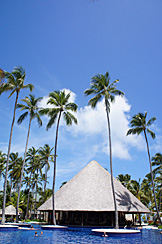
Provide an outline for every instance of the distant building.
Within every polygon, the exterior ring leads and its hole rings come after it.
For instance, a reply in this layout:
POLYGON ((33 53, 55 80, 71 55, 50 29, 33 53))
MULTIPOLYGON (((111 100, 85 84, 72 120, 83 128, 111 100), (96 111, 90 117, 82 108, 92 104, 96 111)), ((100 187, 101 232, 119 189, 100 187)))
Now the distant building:
MULTIPOLYGON (((10 205, 6 207, 5 210, 5 216, 8 220, 13 221, 16 216, 16 208, 12 205, 10 205)), ((2 209, 0 209, 0 216, 2 216, 2 209)), ((20 213, 22 211, 19 211, 19 215, 20 213)))
MULTIPOLYGON (((102 226, 114 226, 115 222, 115 211, 112 191, 111 182, 111 176, 109 172, 102 167, 97 161, 92 161, 69 181, 55 193, 55 204, 56 216, 57 224, 71 225, 102 226)), ((114 184, 116 195, 117 204, 117 208, 119 216, 119 222, 120 226, 125 225, 125 214, 132 214, 134 222, 134 214, 149 213, 149 209, 145 206, 116 179, 114 177, 114 184)), ((43 204, 37 209, 44 212, 48 212, 48 222, 52 222, 52 196, 43 204)))

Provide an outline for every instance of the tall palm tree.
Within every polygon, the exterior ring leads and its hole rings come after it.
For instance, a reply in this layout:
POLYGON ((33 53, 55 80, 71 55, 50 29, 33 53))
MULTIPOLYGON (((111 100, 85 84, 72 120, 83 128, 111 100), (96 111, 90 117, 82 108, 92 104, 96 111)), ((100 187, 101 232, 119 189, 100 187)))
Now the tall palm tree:
POLYGON ((18 193, 17 203, 16 212, 16 222, 18 222, 18 215, 19 201, 21 189, 21 186, 24 169, 25 162, 28 145, 30 131, 31 125, 32 120, 36 118, 38 123, 39 127, 42 126, 42 121, 39 115, 39 109, 38 104, 41 100, 42 99, 41 97, 37 98, 35 98, 35 96, 30 94, 29 97, 25 97, 25 99, 20 100, 26 104, 17 104, 17 108, 20 108, 20 111, 25 111, 19 118, 17 122, 19 123, 17 124, 21 124, 25 118, 29 115, 29 123, 27 137, 26 141, 26 145, 25 150, 23 163, 21 173, 20 179, 20 183, 18 193))
POLYGON ((5 72, 5 76, 7 80, 7 82, 2 84, 0 87, 0 94, 3 92, 11 91, 11 92, 8 98, 10 98, 15 92, 16 96, 14 108, 13 116, 10 133, 8 149, 6 167, 5 178, 3 196, 3 200, 2 215, 2 219, 1 224, 4 224, 5 222, 5 208, 6 198, 7 180, 8 170, 9 158, 11 147, 11 145, 13 130, 15 119, 16 105, 17 107, 18 98, 21 90, 24 89, 29 88, 31 92, 32 91, 34 87, 32 84, 28 84, 26 85, 24 84, 26 75, 25 71, 21 66, 19 67, 15 67, 13 71, 11 73, 7 72, 5 72))
POLYGON ((155 133, 147 127, 150 127, 156 119, 157 118, 153 117, 147 121, 146 122, 147 112, 144 113, 139 113, 133 116, 131 121, 130 124, 132 128, 128 130, 127 135, 136 134, 138 135, 142 133, 143 131, 146 143, 148 156, 149 160, 150 170, 152 182, 153 192, 155 204, 157 215, 158 218, 161 224, 162 224, 159 213, 157 204, 155 191, 154 180, 152 166, 150 154, 148 141, 147 136, 147 132, 154 140, 155 136, 155 133))
POLYGON ((43 162, 43 166, 45 166, 45 180, 44 187, 44 191, 46 190, 47 180, 47 173, 50 168, 50 166, 49 161, 53 161, 53 155, 51 153, 53 149, 54 148, 49 148, 51 147, 47 144, 45 144, 43 148, 42 146, 39 150, 39 153, 41 157, 41 161, 43 162))
POLYGON ((39 157, 40 158, 38 154, 38 150, 37 150, 33 147, 31 148, 29 148, 27 153, 26 160, 28 162, 28 166, 26 171, 28 175, 29 173, 30 175, 29 177, 28 192, 27 205, 25 218, 27 221, 28 215, 30 193, 30 190, 32 186, 32 179, 33 175, 38 167, 39 166, 38 163, 39 159, 40 161, 39 157))
POLYGON ((47 114, 50 118, 47 125, 47 130, 52 127, 52 126, 56 121, 57 118, 56 134, 55 138, 54 157, 54 167, 53 182, 53 186, 52 190, 53 190, 52 198, 53 218, 53 224, 56 225, 55 212, 55 208, 54 195, 55 187, 56 167, 56 163, 57 147, 58 133, 61 116, 62 115, 67 125, 72 125, 72 121, 73 122, 77 124, 77 120, 73 114, 68 111, 76 112, 77 110, 77 106, 75 103, 71 103, 69 102, 70 94, 69 92, 66 96, 65 91, 54 91, 49 94, 49 99, 47 103, 53 106, 52 108, 45 108, 41 110, 40 109, 40 114, 43 115, 47 114))
POLYGON ((109 145, 110 164, 111 176, 111 181, 113 196, 115 211, 115 228, 118 229, 119 227, 118 219, 118 215, 116 199, 114 185, 113 177, 112 158, 112 154, 111 135, 110 120, 109 116, 110 112, 110 103, 114 102, 115 100, 115 96, 117 95, 122 96, 125 94, 124 93, 116 88, 116 85, 119 80, 116 80, 111 83, 110 82, 110 77, 108 72, 107 71, 105 75, 99 74, 93 77, 91 81, 90 88, 85 90, 85 95, 95 95, 94 97, 89 100, 88 104, 91 105, 92 108, 95 108, 97 103, 103 98, 104 98, 106 110, 107 120, 108 125, 109 145))

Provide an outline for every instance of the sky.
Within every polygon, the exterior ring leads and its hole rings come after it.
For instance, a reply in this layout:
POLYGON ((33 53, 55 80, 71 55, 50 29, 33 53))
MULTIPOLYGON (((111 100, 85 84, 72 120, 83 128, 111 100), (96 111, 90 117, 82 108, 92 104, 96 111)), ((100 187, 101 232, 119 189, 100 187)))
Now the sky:
MULTIPOLYGON (((111 107, 110 117, 112 134, 113 158, 113 173, 114 177, 120 174, 130 174, 133 180, 143 179, 149 171, 149 165, 145 142, 143 135, 137 136, 126 136, 132 116, 140 112, 148 111, 148 119, 155 116, 157 120, 151 128, 156 134, 156 139, 148 138, 152 157, 158 152, 162 153, 162 116, 161 109, 162 75, 161 69, 162 65, 162 0, 156 0, 72 0, 33 0, 27 1, 13 0, 2 0, 0 9, 1 51, 0 67, 6 71, 11 72, 15 67, 20 65, 26 70, 26 84, 31 83, 35 86, 33 93, 36 97, 43 97, 40 106, 46 106, 49 92, 57 90, 65 90, 71 93, 71 101, 78 105, 78 110, 75 115, 78 120, 78 125, 66 126, 62 119, 59 130, 56 185, 56 190, 60 187, 61 183, 69 180, 92 160, 95 160, 110 171, 108 145, 108 135, 105 108, 103 100, 98 104, 95 110, 88 106, 89 97, 84 96, 84 90, 90 87, 91 78, 97 74, 104 74, 108 71, 112 81, 120 79, 116 87, 125 93, 124 98, 116 97, 116 101, 111 107)), ((8 99, 9 94, 5 93, 0 96, 0 150, 7 152, 15 95, 8 99)), ((53 148, 55 137, 55 126, 46 132, 47 117, 42 117, 43 125, 40 129, 33 119, 29 141, 29 147, 33 146, 37 149, 47 143, 53 148)), ((19 152, 20 157, 24 154, 28 123, 28 118, 20 126, 15 122, 11 152, 19 152)), ((30 94, 29 90, 20 92, 19 101, 30 94)), ((52 185, 53 164, 49 172, 49 189, 52 185)), ((16 116, 16 121, 21 114, 17 109, 16 116)), ((3 183, 1 180, 0 187, 3 183)))

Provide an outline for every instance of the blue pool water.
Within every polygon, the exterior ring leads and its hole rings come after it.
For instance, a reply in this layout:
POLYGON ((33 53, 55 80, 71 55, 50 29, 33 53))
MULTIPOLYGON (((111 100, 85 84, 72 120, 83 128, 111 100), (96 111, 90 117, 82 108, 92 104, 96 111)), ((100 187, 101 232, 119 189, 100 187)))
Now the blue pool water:
POLYGON ((88 243, 89 244, 106 244, 104 243, 113 244, 162 244, 162 235, 159 230, 142 230, 140 234, 138 236, 134 237, 106 237, 91 235, 90 229, 86 229, 82 228, 83 229, 61 230, 43 230, 43 235, 41 236, 34 236, 35 231, 37 231, 39 235, 42 229, 38 226, 33 226, 38 230, 28 230, 6 231, 0 231, 0 244, 38 244, 36 243, 43 244, 62 244, 66 243, 77 244, 77 243, 84 244, 88 243))

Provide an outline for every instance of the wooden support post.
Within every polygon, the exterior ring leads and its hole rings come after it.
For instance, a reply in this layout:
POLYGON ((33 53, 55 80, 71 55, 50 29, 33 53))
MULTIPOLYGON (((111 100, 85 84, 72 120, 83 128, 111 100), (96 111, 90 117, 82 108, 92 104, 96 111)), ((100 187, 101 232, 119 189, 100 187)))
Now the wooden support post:
POLYGON ((82 221, 81 225, 83 226, 84 222, 83 224, 83 211, 82 214, 82 219, 81 217, 82 221))
POLYGON ((139 212, 139 221, 141 227, 141 214, 139 212))
POLYGON ((135 225, 135 221, 134 214, 132 214, 133 225, 135 225))

